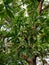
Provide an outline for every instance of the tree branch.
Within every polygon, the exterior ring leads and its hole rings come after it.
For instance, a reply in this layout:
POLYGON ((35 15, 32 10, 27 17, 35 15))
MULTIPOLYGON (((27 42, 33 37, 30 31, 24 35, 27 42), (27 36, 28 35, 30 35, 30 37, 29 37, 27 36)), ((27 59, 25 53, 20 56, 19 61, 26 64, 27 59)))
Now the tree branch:
POLYGON ((40 0, 39 2, 38 9, 38 15, 40 15, 42 11, 42 7, 44 0, 40 0))
POLYGON ((44 11, 49 8, 49 4, 43 8, 42 11, 44 11))

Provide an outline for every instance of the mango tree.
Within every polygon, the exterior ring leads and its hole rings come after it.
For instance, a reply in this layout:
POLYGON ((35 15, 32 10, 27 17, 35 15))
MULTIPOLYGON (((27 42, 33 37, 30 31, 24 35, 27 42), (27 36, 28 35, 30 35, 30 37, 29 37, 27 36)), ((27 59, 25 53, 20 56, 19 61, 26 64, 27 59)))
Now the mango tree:
POLYGON ((44 61, 43 58, 48 55, 49 55, 49 2, 46 0, 0 0, 0 64, 3 65, 37 65, 36 60, 38 56, 41 60, 42 60, 43 64, 44 65, 44 61))

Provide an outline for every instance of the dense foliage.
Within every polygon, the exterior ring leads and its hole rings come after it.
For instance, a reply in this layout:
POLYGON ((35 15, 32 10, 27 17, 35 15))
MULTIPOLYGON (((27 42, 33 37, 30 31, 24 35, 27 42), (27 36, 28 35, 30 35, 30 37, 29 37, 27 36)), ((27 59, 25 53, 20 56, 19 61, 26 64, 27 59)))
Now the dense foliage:
MULTIPOLYGON (((42 12, 40 16, 38 14, 38 8, 37 10, 38 6, 38 1, 36 0, 0 0, 0 65, 28 65, 28 63, 25 59, 24 57, 28 57, 28 55, 31 60, 36 54, 38 58, 39 56, 42 61, 44 59, 42 58, 46 56, 49 55, 49 9, 47 9, 43 11, 42 12)), ((49 2, 48 1, 44 1, 43 6, 43 8, 46 4, 46 3, 48 4, 49 2)))

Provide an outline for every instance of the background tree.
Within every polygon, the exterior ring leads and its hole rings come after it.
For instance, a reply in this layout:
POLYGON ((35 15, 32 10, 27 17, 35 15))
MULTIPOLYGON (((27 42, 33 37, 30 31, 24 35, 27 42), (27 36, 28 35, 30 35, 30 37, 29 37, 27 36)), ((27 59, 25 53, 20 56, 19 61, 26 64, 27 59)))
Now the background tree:
POLYGON ((39 0, 41 1, 35 0, 0 0, 0 64, 3 65, 34 65, 38 64, 36 62, 36 58, 39 57, 44 63, 43 57, 47 56, 48 54, 49 56, 49 2, 44 0, 39 0))

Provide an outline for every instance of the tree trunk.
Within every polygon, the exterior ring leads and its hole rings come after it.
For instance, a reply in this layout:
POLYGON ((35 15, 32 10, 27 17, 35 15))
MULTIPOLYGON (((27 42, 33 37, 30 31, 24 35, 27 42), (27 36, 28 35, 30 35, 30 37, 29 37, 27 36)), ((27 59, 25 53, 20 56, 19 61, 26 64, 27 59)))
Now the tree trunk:
POLYGON ((35 54, 32 59, 32 61, 29 57, 27 61, 29 61, 28 64, 31 65, 38 65, 36 64, 36 60, 37 56, 35 54))
POLYGON ((27 60, 25 61, 29 64, 27 65, 37 65, 36 62, 37 55, 34 55, 32 59, 31 60, 30 56, 26 57, 26 56, 22 54, 21 57, 25 60, 27 60))
POLYGON ((37 65, 36 62, 37 55, 34 55, 33 60, 33 65, 37 65))

